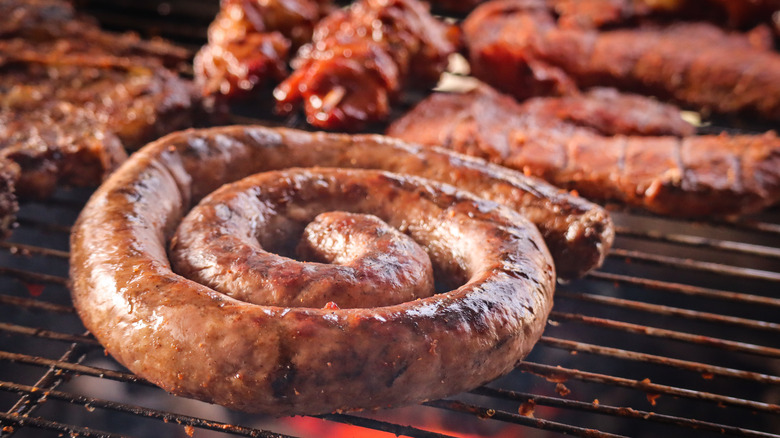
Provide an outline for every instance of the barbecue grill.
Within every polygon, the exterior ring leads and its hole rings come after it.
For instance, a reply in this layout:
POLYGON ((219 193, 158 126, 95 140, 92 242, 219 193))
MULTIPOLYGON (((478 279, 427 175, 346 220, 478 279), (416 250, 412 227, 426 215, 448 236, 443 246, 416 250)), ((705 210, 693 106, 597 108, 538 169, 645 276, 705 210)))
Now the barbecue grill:
MULTIPOLYGON (((373 437, 524 436, 710 436, 780 437, 780 209, 746 218, 703 222, 671 220, 634 212, 614 211, 618 239, 604 266, 583 279, 559 285, 547 330, 533 351, 511 374, 468 393, 407 408, 309 417, 274 418, 245 414, 171 395, 133 375, 118 365, 84 329, 73 309, 67 287, 69 230, 91 190, 61 190, 49 201, 23 204, 14 236, 0 246, 0 437, 78 436, 97 437, 193 436, 200 437, 254 436, 369 436, 373 437)), ((206 26, 216 12, 217 2, 97 1, 80 2, 109 28, 138 30, 147 36, 160 35, 196 48, 204 39, 206 26)), ((301 127, 298 118, 271 121, 301 127)), ((252 121, 237 108, 234 122, 252 121)))

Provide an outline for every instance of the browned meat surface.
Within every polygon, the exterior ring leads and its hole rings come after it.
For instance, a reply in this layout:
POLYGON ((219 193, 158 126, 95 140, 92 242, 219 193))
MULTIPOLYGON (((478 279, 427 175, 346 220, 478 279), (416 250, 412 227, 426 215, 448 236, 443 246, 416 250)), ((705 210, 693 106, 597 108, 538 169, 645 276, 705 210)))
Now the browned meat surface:
POLYGON ((12 161, 0 158, 0 239, 8 237, 15 222, 15 215, 18 210, 18 203, 15 193, 15 189, 20 171, 18 165, 12 161))
POLYGON ((529 9, 523 0, 501 0, 487 3, 477 8, 465 21, 463 27, 473 74, 487 82, 522 99, 533 95, 570 94, 577 88, 606 84, 626 90, 633 90, 675 101, 694 108, 721 113, 755 114, 769 120, 780 120, 780 54, 755 47, 749 36, 725 32, 714 26, 702 23, 603 31, 560 28, 547 9, 529 9))
MULTIPOLYGON (((373 215, 328 211, 315 216, 288 209, 289 203, 274 210, 265 209, 259 202, 268 203, 269 199, 247 196, 247 184, 233 184, 213 193, 192 210, 182 221, 171 244, 171 262, 175 272, 234 298, 255 304, 274 306, 360 308, 393 305, 434 295, 433 271, 427 253, 412 239, 373 215), (290 252, 287 247, 301 234, 297 254, 300 261, 277 254, 290 252), (229 217, 222 214, 226 209, 233 212, 229 217)), ((267 183, 263 187, 264 192, 275 185, 267 183)))
POLYGON ((528 99, 522 103, 522 112, 534 114, 542 119, 556 119, 591 128, 605 135, 621 134, 626 135, 661 135, 684 136, 695 134, 695 127, 681 118, 681 110, 675 106, 661 103, 645 96, 623 93, 611 88, 594 88, 582 93, 561 97, 541 97, 528 99))
MULTIPOLYGON (((318 307, 281 307, 240 301, 173 273, 166 255, 166 236, 170 236, 190 204, 224 183, 274 167, 338 161, 360 160, 364 154, 387 153, 387 149, 407 150, 405 145, 377 136, 352 137, 260 128, 231 127, 173 134, 137 152, 97 190, 80 215, 72 235, 70 264, 74 305, 87 328, 115 358, 133 372, 175 394, 197 398, 241 410, 279 415, 314 414, 346 410, 382 408, 442 397, 476 387, 512 370, 542 335, 551 306, 556 277, 551 258, 536 227, 511 209, 443 184, 418 177, 364 169, 290 169, 256 174, 217 194, 202 207, 225 195, 229 199, 214 206, 229 222, 232 208, 239 208, 260 241, 277 238, 276 219, 298 223, 298 228, 322 212, 339 211, 373 215, 417 241, 427 252, 438 280, 452 289, 434 295, 389 306, 340 309, 333 305, 318 307)), ((464 168, 437 169, 457 173, 464 168)), ((423 160, 418 154, 402 158, 423 160)), ((473 169, 491 169, 483 163, 473 169)))
POLYGON ((773 14, 780 9, 780 0, 580 0, 545 0, 560 18, 559 24, 566 27, 588 27, 593 28, 630 23, 649 18, 662 20, 675 19, 692 20, 690 19, 707 20, 734 28, 744 28, 769 23, 773 14))
POLYGON ((772 132, 762 135, 672 137, 604 136, 594 130, 556 119, 528 112, 511 98, 485 86, 466 94, 434 94, 389 127, 388 134, 409 141, 432 145, 443 145, 455 151, 480 157, 545 179, 558 186, 576 190, 586 198, 620 202, 666 215, 695 217, 751 213, 777 203, 780 198, 780 139, 772 132))
POLYGON ((369 123, 383 120, 388 116, 391 103, 396 100, 403 86, 423 88, 435 84, 446 65, 448 56, 456 49, 448 34, 449 28, 430 15, 427 6, 416 0, 360 0, 345 10, 335 11, 320 22, 315 29, 312 43, 302 47, 293 63, 295 72, 276 88, 277 109, 282 113, 290 113, 303 103, 308 123, 323 129, 356 131, 369 123))
POLYGON ((175 70, 186 69, 190 59, 190 54, 187 50, 162 41, 141 39, 133 33, 116 34, 103 31, 92 18, 76 13, 68 1, 61 0, 3 0, 0 4, 0 16, 5 17, 0 24, 0 62, 3 56, 31 50, 52 58, 69 54, 105 56, 104 55, 129 58, 137 65, 162 65, 175 70))
POLYGON ((74 15, 66 4, 57 2, 39 2, 48 6, 38 9, 10 2, 14 7, 10 13, 14 18, 0 39, 0 156, 15 162, 22 168, 17 190, 21 196, 46 197, 59 185, 96 185, 127 157, 124 148, 134 149, 170 131, 190 126, 202 114, 201 101, 192 84, 163 66, 168 58, 131 36, 106 33, 74 15), (54 24, 48 26, 50 16, 54 24))
POLYGON ((658 1, 652 2, 644 0, 543 0, 559 17, 559 24, 563 27, 596 28, 608 25, 621 24, 636 18, 650 15, 654 10, 654 6, 659 7, 665 1, 658 1))
POLYGON ((194 61, 196 78, 205 95, 222 94, 229 98, 244 97, 257 87, 279 82, 287 76, 287 64, 289 56, 302 45, 310 41, 315 24, 331 9, 331 2, 324 0, 274 0, 270 1, 250 0, 223 0, 218 15, 209 27, 207 44, 197 54, 194 61))

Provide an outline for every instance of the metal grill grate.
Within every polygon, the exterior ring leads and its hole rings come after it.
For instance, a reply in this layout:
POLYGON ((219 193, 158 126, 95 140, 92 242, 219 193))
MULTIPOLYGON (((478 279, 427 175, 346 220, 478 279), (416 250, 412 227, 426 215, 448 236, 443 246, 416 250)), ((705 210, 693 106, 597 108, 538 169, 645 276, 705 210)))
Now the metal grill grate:
MULTIPOLYGON (((129 373, 109 357, 82 326, 71 305, 67 285, 69 228, 89 195, 89 190, 61 190, 49 202, 23 204, 14 236, 0 245, 0 437, 76 436, 99 437, 129 436, 266 437, 293 436, 390 436, 436 437, 459 436, 558 436, 562 434, 591 437, 632 436, 780 436, 780 209, 746 219, 704 223, 670 220, 642 214, 615 212, 619 238, 604 267, 586 278, 559 286, 548 328, 531 355, 509 375, 463 395, 411 407, 374 412, 275 419, 244 414, 170 395, 129 373)), ((90 10, 112 28, 136 27, 150 34, 161 34, 187 43, 200 41, 216 4, 173 1, 94 2, 90 10)))

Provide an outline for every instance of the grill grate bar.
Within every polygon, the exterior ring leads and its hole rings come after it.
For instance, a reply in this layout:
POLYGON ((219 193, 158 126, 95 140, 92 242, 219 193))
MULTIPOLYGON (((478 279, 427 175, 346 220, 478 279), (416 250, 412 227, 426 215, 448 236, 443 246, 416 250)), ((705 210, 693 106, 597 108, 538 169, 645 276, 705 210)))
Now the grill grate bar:
POLYGON ((437 400, 423 403, 424 405, 474 415, 484 419, 493 419, 522 425, 544 430, 559 432, 570 435, 591 438, 626 438, 621 435, 613 434, 592 429, 579 427, 548 420, 537 418, 532 418, 517 414, 495 409, 482 407, 464 403, 456 400, 437 400))
POLYGON ((739 407, 759 411, 780 414, 780 405, 755 401, 734 397, 653 383, 646 379, 641 381, 614 376, 562 367, 546 365, 523 361, 518 365, 518 369, 558 382, 572 378, 582 381, 593 382, 634 389, 645 392, 649 395, 666 395, 710 402, 719 404, 739 407))
MULTIPOLYGON (((39 391, 24 394, 6 413, 10 415, 19 416, 27 416, 36 410, 38 406, 46 400, 47 392, 56 388, 64 381, 63 371, 50 366, 40 379, 36 382, 35 386, 39 391), (46 392, 41 392, 40 389, 44 389, 46 392)), ((60 361, 71 361, 78 362, 83 359, 83 354, 77 344, 73 344, 60 356, 60 361)), ((14 433, 11 429, 8 436, 14 433)))
POLYGON ((28 336, 37 337, 60 341, 80 343, 97 346, 101 345, 93 337, 85 335, 78 335, 62 333, 44 329, 36 328, 32 328, 15 324, 6 323, 0 322, 0 331, 4 331, 28 336))
POLYGON ((548 346, 571 351, 584 352, 603 356, 667 366, 699 373, 708 378, 712 376, 722 376, 747 380, 768 384, 780 384, 780 377, 766 374, 717 366, 703 363, 684 360, 638 352, 557 338, 547 336, 543 336, 540 341, 548 346))
POLYGON ((24 282, 35 283, 44 283, 61 285, 65 286, 68 282, 67 278, 50 274, 40 273, 7 267, 0 267, 0 276, 7 276, 14 277, 24 282))
POLYGON ((70 254, 66 251, 62 251, 54 249, 19 243, 15 243, 3 241, 0 241, 0 248, 5 248, 12 254, 32 255, 30 254, 49 256, 68 259, 70 254))
MULTIPOLYGON (((729 230, 740 231, 758 232, 780 236, 780 223, 772 223, 762 219, 741 217, 731 218, 710 218, 705 222, 698 219, 694 219, 676 218, 672 219, 638 209, 620 212, 618 213, 628 213, 633 217, 654 220, 660 219, 666 221, 672 220, 677 223, 687 224, 697 226, 715 226, 729 230)), ((770 214, 780 211, 776 208, 766 212, 770 214)), ((722 130, 718 129, 718 134, 722 130)))
MULTIPOLYGON (((0 412, 0 424, 9 424, 22 427, 30 426, 45 429, 53 430, 65 434, 66 432, 70 436, 93 438, 127 438, 126 436, 112 433, 104 432, 53 421, 38 417, 20 416, 0 412)), ((6 433, 10 431, 9 427, 4 427, 1 432, 6 433)))
POLYGON ((34 299, 10 296, 6 295, 0 295, 0 304, 18 307, 30 310, 36 310, 62 314, 75 313, 75 308, 71 306, 67 306, 56 304, 34 299))
POLYGON ((600 271, 593 271, 588 274, 588 277, 594 279, 634 285, 650 289, 680 293, 686 295, 705 298, 740 302, 765 306, 780 307, 780 299, 775 298, 743 293, 725 291, 683 284, 650 279, 600 271))
POLYGON ((60 360, 49 359, 44 357, 27 355, 25 354, 0 351, 0 360, 3 360, 37 366, 50 367, 76 374, 109 379, 122 382, 146 385, 152 387, 157 386, 130 373, 101 368, 60 360))
POLYGON ((780 235, 780 224, 766 222, 741 218, 721 221, 714 221, 712 223, 738 230, 755 231, 771 234, 780 235))
POLYGON ((551 319, 556 319, 581 323, 589 325, 618 330, 626 332, 708 346, 730 351, 735 351, 769 357, 780 357, 780 349, 752 344, 699 335, 653 327, 596 317, 575 314, 553 310, 550 314, 551 319))
POLYGON ((701 271, 722 275, 728 275, 736 277, 780 282, 780 272, 774 272, 709 262, 681 258, 662 255, 645 253, 641 251, 622 249, 624 248, 612 248, 609 252, 609 256, 614 257, 623 257, 664 266, 701 271))
MULTIPOLYGON (((107 409, 131 414, 144 417, 157 419, 168 422, 174 422, 178 424, 234 434, 251 437, 276 438, 286 438, 290 436, 266 431, 239 426, 226 423, 206 420, 195 417, 111 401, 54 390, 44 390, 45 397, 67 402, 73 404, 80 404, 89 409, 96 408, 107 409)), ((0 381, 0 390, 25 394, 33 394, 42 392, 41 388, 9 382, 0 381)))
POLYGON ((640 230, 617 226, 616 233, 623 236, 653 240, 670 243, 682 244, 695 247, 712 249, 725 250, 751 255, 775 258, 780 258, 780 248, 770 247, 739 242, 729 241, 698 236, 678 234, 666 234, 653 230, 640 230))
MULTIPOLYGON (((4 360, 38 366, 50 367, 80 375, 85 375, 100 378, 105 378, 122 382, 140 384, 151 387, 157 388, 157 386, 133 374, 58 360, 54 360, 41 357, 0 351, 0 360, 4 360)), ((378 420, 342 414, 329 414, 316 417, 331 421, 379 430, 398 435, 403 435, 427 438, 448 438, 449 436, 408 426, 403 426, 378 420)), ((7 381, 10 386, 6 386, 7 390, 19 391, 21 386, 15 387, 7 381)), ((89 402, 91 406, 99 407, 99 403, 89 402)), ((0 381, 0 389, 4 389, 4 383, 0 381)), ((217 430, 222 431, 224 426, 220 426, 217 430)), ((260 435, 247 435, 251 437, 260 435)))
POLYGON ((780 324, 764 321, 755 320, 712 313, 685 309, 662 305, 646 303, 609 296, 573 292, 562 290, 556 291, 556 297, 560 297, 618 307, 666 316, 673 316, 716 323, 738 326, 753 329, 780 332, 780 324))
POLYGON ((484 386, 471 391, 471 393, 490 397, 499 398, 518 402, 526 406, 530 410, 536 405, 541 405, 597 413, 610 416, 631 418, 639 420, 646 420, 698 430, 712 431, 721 434, 726 434, 737 436, 759 438, 776 438, 780 436, 773 434, 710 422, 638 410, 628 407, 620 407, 604 405, 595 400, 591 402, 585 402, 494 388, 484 386))

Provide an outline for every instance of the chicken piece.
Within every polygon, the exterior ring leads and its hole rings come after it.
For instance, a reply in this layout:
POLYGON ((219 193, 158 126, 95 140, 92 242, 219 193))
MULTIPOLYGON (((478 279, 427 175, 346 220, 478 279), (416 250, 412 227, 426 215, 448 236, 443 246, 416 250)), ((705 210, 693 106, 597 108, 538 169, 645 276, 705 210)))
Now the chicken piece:
POLYGON ((196 78, 205 95, 220 94, 230 98, 246 97, 255 89, 284 79, 288 75, 287 64, 291 52, 310 40, 315 25, 323 15, 331 9, 330 1, 298 0, 223 0, 220 11, 208 29, 208 43, 197 54, 194 61, 196 78))
POLYGON ((278 112, 289 114, 303 101, 308 122, 318 128, 355 131, 370 123, 385 119, 389 113, 391 103, 396 100, 405 85, 423 88, 434 85, 446 67, 448 56, 456 50, 448 27, 431 16, 426 6, 417 0, 363 0, 353 4, 347 10, 338 10, 321 21, 315 30, 312 43, 302 47, 292 65, 296 71, 274 90, 278 112))

